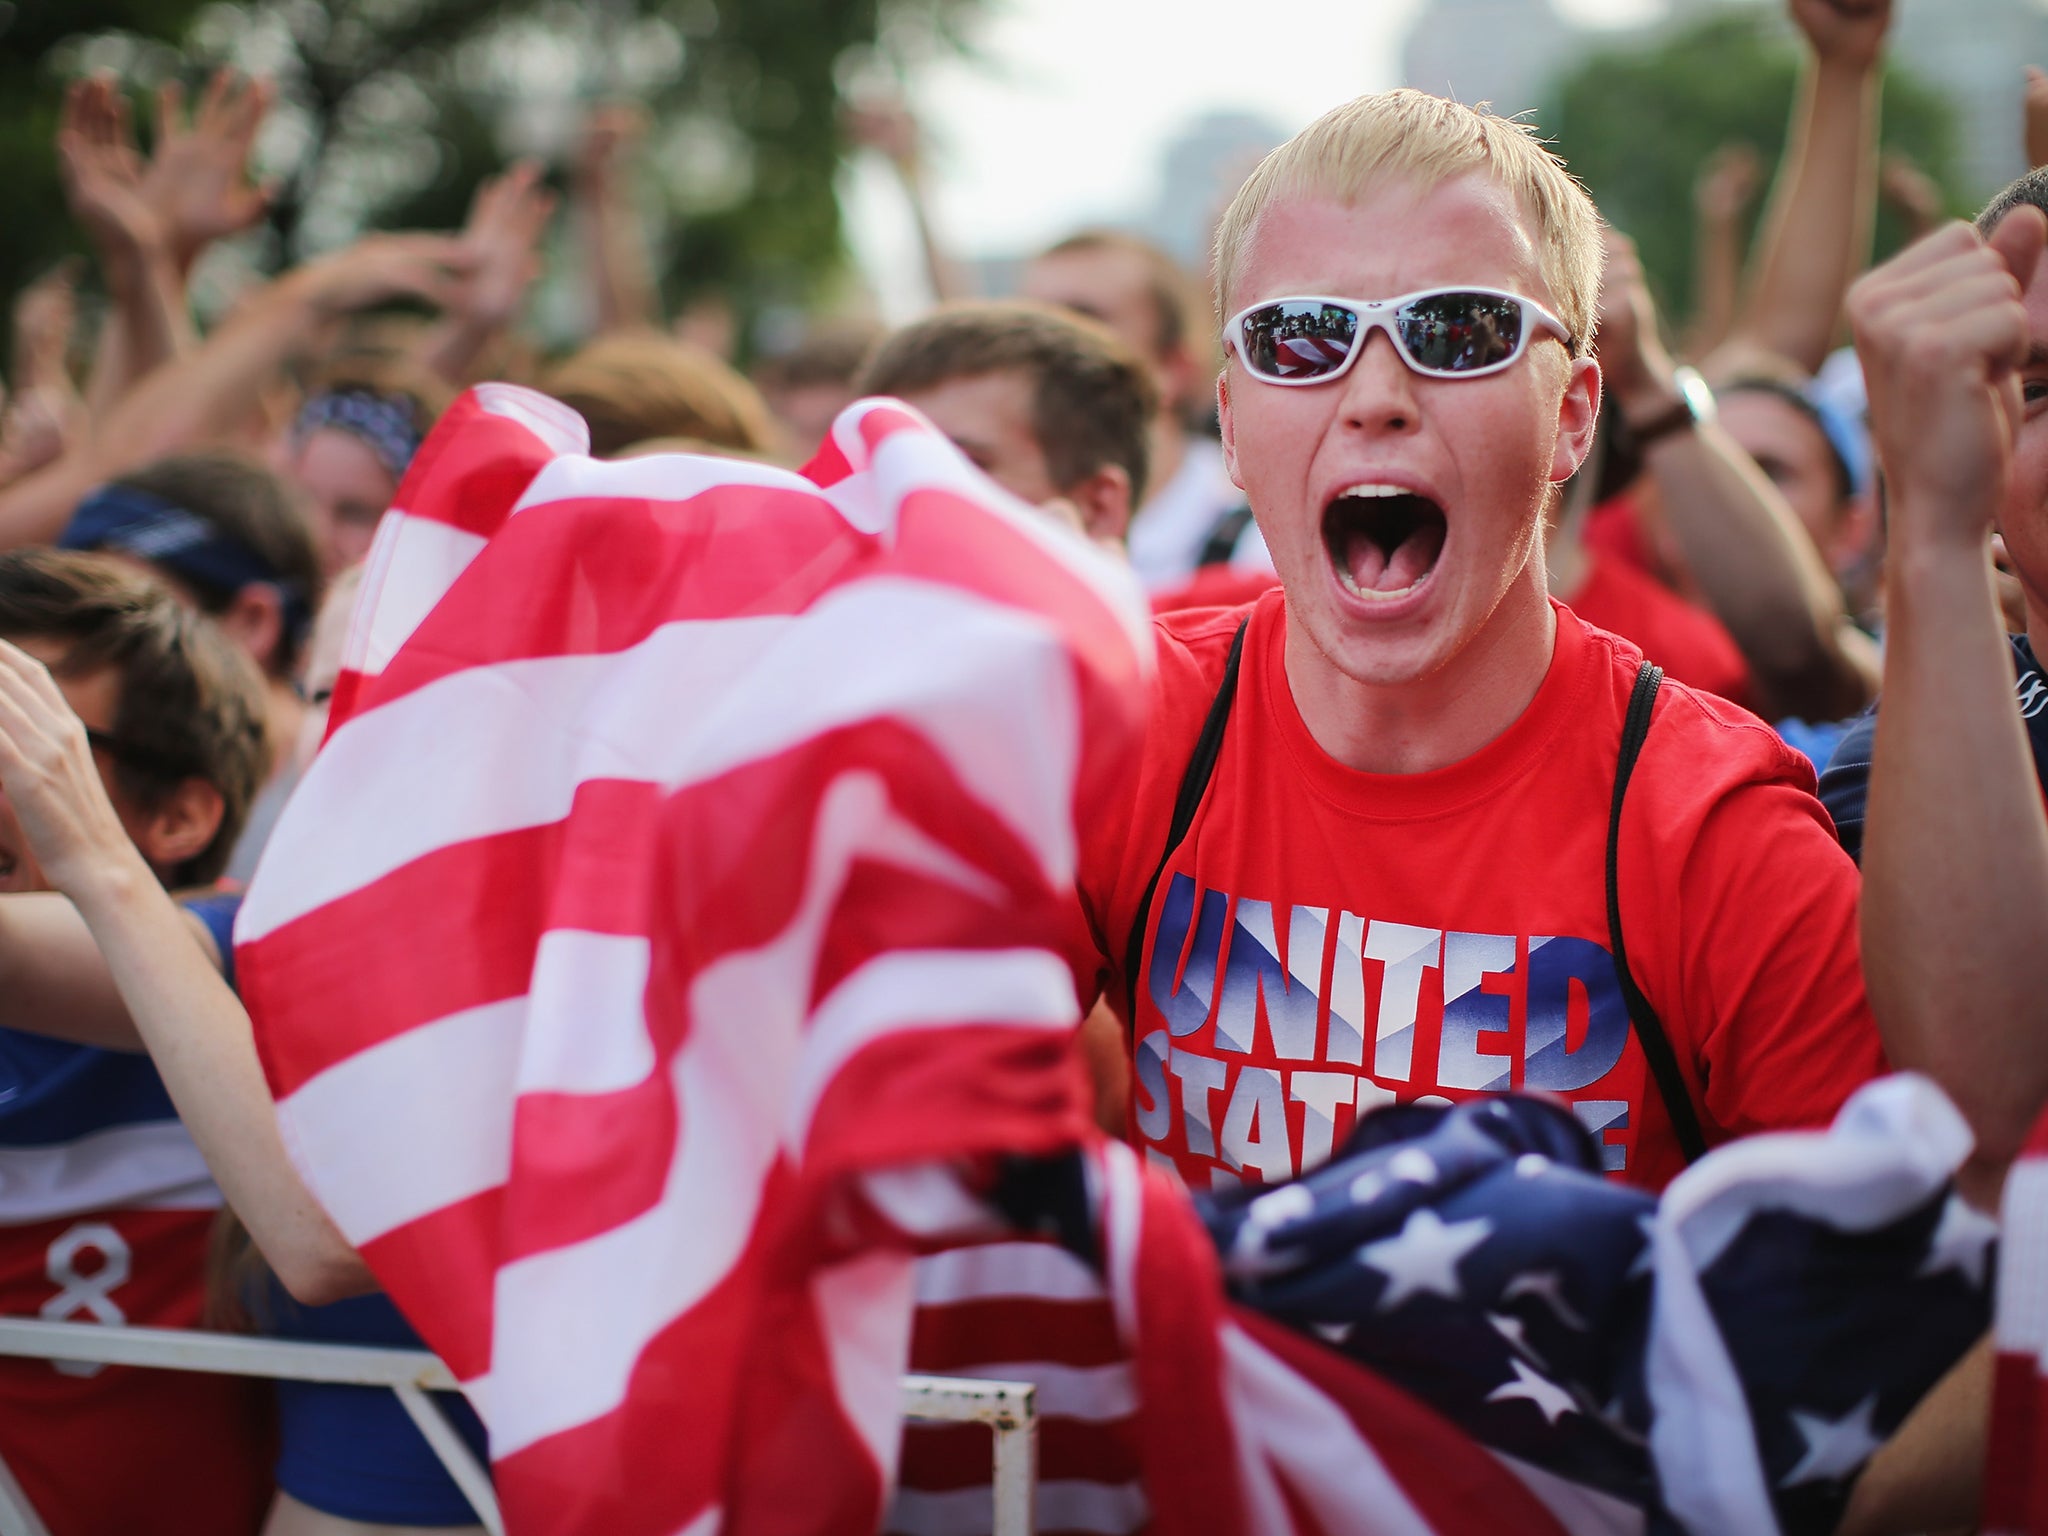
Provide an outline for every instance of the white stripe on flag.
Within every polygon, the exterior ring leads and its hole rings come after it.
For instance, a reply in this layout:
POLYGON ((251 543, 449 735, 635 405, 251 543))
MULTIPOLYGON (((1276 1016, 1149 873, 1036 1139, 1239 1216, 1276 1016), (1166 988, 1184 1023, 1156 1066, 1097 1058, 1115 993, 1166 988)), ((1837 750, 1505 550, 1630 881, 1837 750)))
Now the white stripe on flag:
POLYGON ((1053 1243, 1000 1242, 961 1247, 921 1258, 916 1265, 916 1295, 919 1306, 936 1306, 998 1298, 1068 1302, 1102 1301, 1105 1295, 1102 1279, 1076 1256, 1053 1243))
POLYGON ((697 454, 660 453, 619 460, 567 457, 551 460, 536 475, 513 509, 523 514, 554 503, 597 499, 685 502, 708 490, 748 487, 786 490, 814 502, 819 496, 818 486, 791 471, 738 459, 697 454))
POLYGON ((1137 1411, 1138 1395, 1133 1367, 1128 1360, 1084 1368, 1044 1360, 1017 1360, 997 1362, 974 1362, 972 1379, 1029 1382, 1037 1388, 1035 1403, 1040 1418, 1066 1418, 1089 1423, 1105 1423, 1127 1418, 1137 1411))
POLYGON ((447 523, 414 516, 394 506, 380 522, 356 600, 342 661, 345 669, 367 675, 380 674, 485 545, 483 537, 447 523))
POLYGON ((811 1291, 829 1353, 834 1386, 840 1406, 874 1460, 884 1488, 894 1484, 902 1439, 902 1376, 908 1360, 911 1324, 911 1262, 907 1254, 882 1250, 820 1271, 811 1281, 811 1291))
POLYGON ((677 622, 622 652, 519 661, 458 672, 350 720, 315 759, 298 796, 310 806, 347 801, 349 785, 392 785, 389 762, 418 763, 401 796, 361 808, 347 840, 333 839, 325 817, 286 813, 240 915, 236 941, 246 944, 445 845, 558 822, 587 778, 612 778, 680 787, 798 747, 838 727, 880 717, 919 729, 973 796, 1006 821, 1035 852, 1050 883, 1069 884, 1076 859, 1071 803, 1079 724, 1071 660, 1056 633, 1041 620, 930 583, 877 578, 828 594, 798 622, 782 616, 677 622))
POLYGON ((2002 1196, 2003 1238, 1998 1257, 1995 1328, 1998 1344, 2004 1352, 2037 1356, 2048 1349, 2048 1158, 2029 1155, 2013 1163, 2002 1196))
POLYGON ((647 937, 560 929, 544 933, 538 945, 529 992, 528 1024, 518 1071, 517 1091, 580 1094, 616 1092, 648 1081, 657 1067, 645 1017, 645 998, 653 948, 647 937))
MULTIPOLYGON (((1431 1536, 1429 1525, 1349 1418, 1333 1400, 1236 1326, 1227 1324, 1220 1331, 1240 1440, 1255 1440, 1263 1460, 1281 1474, 1286 1486, 1326 1530, 1343 1530, 1357 1520, 1359 1511, 1372 1511, 1374 1536, 1431 1536)), ((1272 1516, 1253 1505, 1248 1529, 1290 1529, 1292 1522, 1268 1525, 1272 1516)))
POLYGON ((818 1101, 842 1067, 868 1045, 899 1032, 981 1023, 1060 1031, 1078 1027, 1079 1010, 1070 969, 1056 955, 1042 949, 991 950, 897 950, 883 954, 854 970, 817 1006, 790 1099, 788 1138, 795 1149, 804 1146, 818 1101))
POLYGON ((277 1105, 280 1125, 295 1162, 345 1237, 358 1246, 431 1212, 500 1185, 509 1171, 516 1073, 527 1000, 522 996, 458 1012, 362 1050, 313 1077, 277 1105), (375 1115, 375 1134, 365 1134, 365 1113, 375 1115))
POLYGON ((557 454, 587 454, 590 444, 588 425, 574 409, 540 392, 520 386, 497 382, 488 382, 474 386, 473 397, 481 408, 491 414, 517 421, 557 454))
POLYGON ((884 783, 872 773, 846 773, 825 790, 815 818, 806 883, 799 908, 783 931, 761 948, 724 955, 694 978, 687 1003, 691 1029, 669 1066, 679 1105, 677 1144, 662 1193, 650 1208, 593 1238, 507 1263, 496 1272, 493 1337, 520 1345, 497 1353, 490 1375, 467 1385, 482 1400, 496 1458, 611 1412, 624 1401, 635 1364, 650 1341, 721 1282, 743 1254, 757 1217, 767 1173, 779 1154, 778 1111, 794 1075, 819 945, 852 861, 893 817, 884 783), (563 1306, 564 1298, 606 1298, 603 1305, 563 1306))

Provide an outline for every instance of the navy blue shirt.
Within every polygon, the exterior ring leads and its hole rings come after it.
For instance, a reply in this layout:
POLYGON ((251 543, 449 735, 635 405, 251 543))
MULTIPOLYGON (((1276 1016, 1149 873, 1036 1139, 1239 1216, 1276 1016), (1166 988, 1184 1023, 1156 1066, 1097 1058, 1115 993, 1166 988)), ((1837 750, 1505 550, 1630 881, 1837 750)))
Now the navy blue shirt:
MULTIPOLYGON (((1860 863, 1876 722, 1876 703, 1848 729, 1819 780, 1819 795, 1833 819, 1843 848, 1860 863)), ((2016 677, 2015 690, 2016 705, 2026 727, 2038 778, 2048 796, 2048 683, 2025 635, 2010 636, 2016 677)))

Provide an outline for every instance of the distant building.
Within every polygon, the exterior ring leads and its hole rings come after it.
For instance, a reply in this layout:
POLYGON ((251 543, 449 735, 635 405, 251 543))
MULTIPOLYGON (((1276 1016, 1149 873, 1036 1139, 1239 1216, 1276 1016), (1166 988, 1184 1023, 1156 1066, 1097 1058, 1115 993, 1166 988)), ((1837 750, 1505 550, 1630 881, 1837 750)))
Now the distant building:
POLYGON ((1589 46, 1590 36, 1557 13, 1550 0, 1429 0, 1417 14, 1403 51, 1403 79, 1406 84, 1470 104, 1487 103, 1508 116, 1538 107, 1553 76, 1589 46))
POLYGON ((1160 191, 1151 213, 1139 222, 1138 230, 1198 275, 1207 272, 1214 223, 1251 170, 1289 135, 1268 120, 1240 112, 1213 112, 1193 120, 1173 140, 1164 154, 1160 191))

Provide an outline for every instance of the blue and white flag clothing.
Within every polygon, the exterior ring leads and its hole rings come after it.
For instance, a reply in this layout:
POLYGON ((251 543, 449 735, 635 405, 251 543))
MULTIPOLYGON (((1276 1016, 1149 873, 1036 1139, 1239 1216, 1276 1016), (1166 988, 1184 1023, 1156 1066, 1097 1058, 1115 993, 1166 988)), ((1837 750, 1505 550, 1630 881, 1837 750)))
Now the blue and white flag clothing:
POLYGON ((1398 1105, 1368 1116, 1342 1155, 1305 1179, 1254 1195, 1197 1198, 1239 1301, 1318 1338, 1427 1400, 1527 1474, 1584 1491, 1578 1531, 1831 1532, 1867 1459, 1987 1327, 1995 1224, 1954 1195, 1950 1178, 1972 1144, 1959 1114, 1927 1080, 1897 1075, 1861 1089, 1827 1132, 1759 1136, 1712 1152, 1656 1198, 1602 1179, 1599 1148, 1565 1106, 1518 1095, 1443 1108, 1398 1105))

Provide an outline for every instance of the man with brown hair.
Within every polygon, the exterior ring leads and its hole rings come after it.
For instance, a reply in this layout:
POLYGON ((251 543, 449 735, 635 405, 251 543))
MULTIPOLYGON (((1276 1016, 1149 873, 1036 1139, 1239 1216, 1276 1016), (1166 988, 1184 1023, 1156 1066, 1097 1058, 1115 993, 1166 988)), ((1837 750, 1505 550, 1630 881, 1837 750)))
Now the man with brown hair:
POLYGON ((983 302, 945 308, 886 337, 859 375, 860 393, 894 395, 925 413, 983 472, 1028 503, 1070 505, 1083 531, 1097 540, 1120 543, 1148 482, 1148 427, 1155 414, 1157 392, 1143 364, 1104 327, 1043 305, 983 302))
POLYGON ((1021 295, 1097 320, 1122 339, 1152 372, 1159 393, 1148 433, 1152 473, 1150 496, 1136 503, 1128 543, 1133 568, 1146 588, 1158 593, 1177 589, 1205 565, 1235 565, 1268 576, 1271 568, 1241 492, 1231 483, 1215 438, 1190 426, 1212 408, 1214 353, 1202 334, 1208 318, 1197 285, 1166 252, 1133 234, 1093 228, 1067 237, 1033 259, 1024 272, 1021 295))
MULTIPOLYGON (((32 854, 13 799, 0 799, 0 995, 0 1313, 68 1321, 192 1328, 201 1317, 206 1247, 221 1196, 146 1055, 95 1046, 90 1022, 119 1001, 103 971, 49 963, 52 931, 75 929, 77 918, 32 854), (70 1040, 29 1031, 55 1015, 73 1021, 70 1040)), ((206 885, 221 872, 264 770, 262 685, 245 655, 161 585, 105 556, 27 548, 0 554, 0 638, 44 664, 84 728, 107 798, 150 873, 173 888, 206 885)), ((0 1454, 51 1529, 77 1536, 169 1529, 253 1533, 268 1499, 264 1395, 231 1378, 17 1360, 0 1363, 0 1454)), ((206 897, 184 904, 221 954, 228 953, 236 898, 206 897)), ((48 773, 77 772, 70 760, 45 764, 48 773)))

